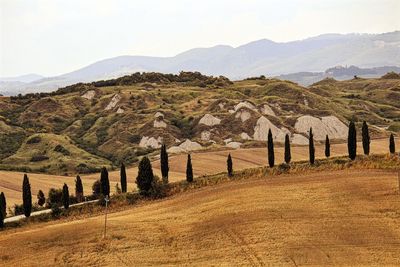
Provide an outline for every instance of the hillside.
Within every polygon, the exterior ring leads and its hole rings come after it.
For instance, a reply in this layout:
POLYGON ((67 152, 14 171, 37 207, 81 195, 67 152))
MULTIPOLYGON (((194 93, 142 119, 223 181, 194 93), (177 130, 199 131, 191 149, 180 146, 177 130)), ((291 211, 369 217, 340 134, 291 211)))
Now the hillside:
POLYGON ((355 79, 346 81, 324 80, 306 88, 291 82, 261 77, 232 82, 222 76, 217 78, 204 76, 199 73, 183 72, 179 75, 150 73, 138 73, 113 80, 70 86, 49 94, 32 94, 18 97, 0 98, 0 166, 4 169, 39 171, 57 174, 72 174, 90 171, 103 165, 119 166, 122 161, 128 164, 135 163, 141 155, 156 155, 161 143, 167 143, 170 153, 185 153, 193 151, 265 146, 268 129, 272 130, 276 145, 283 142, 285 134, 289 134, 294 145, 306 145, 309 127, 313 128, 317 143, 323 142, 327 133, 334 142, 341 142, 347 138, 347 122, 353 118, 358 124, 365 120, 371 125, 371 135, 375 138, 387 136, 387 129, 397 132, 400 128, 399 118, 400 80, 389 77, 380 79, 355 79), (27 143, 39 132, 45 140, 32 145, 27 143), (64 168, 49 167, 55 162, 64 168), (63 146, 57 151, 53 151, 57 145, 63 146), (32 160, 32 156, 39 156, 38 160, 32 160))
POLYGON ((150 72, 177 73, 183 70, 188 71, 198 71, 205 74, 217 76, 222 75, 235 80, 253 76, 265 75, 272 76, 300 72, 320 72, 335 66, 354 65, 363 68, 367 68, 387 66, 398 66, 400 59, 400 50, 398 44, 400 40, 400 31, 378 34, 326 34, 301 40, 286 42, 276 42, 266 39, 257 40, 234 48, 226 45, 219 45, 207 48, 195 48, 171 57, 131 56, 120 56, 99 61, 79 69, 58 76, 39 79, 26 84, 18 84, 0 87, 0 93, 17 95, 19 93, 47 91, 51 91, 61 87, 81 82, 89 82, 118 77, 136 72, 150 72))
POLYGON ((107 240, 102 239, 104 215, 80 220, 44 223, 39 227, 35 224, 16 230, 5 231, 0 237, 0 259, 5 266, 23 266, 38 262, 45 266, 62 265, 78 265, 87 266, 108 265, 112 266, 183 265, 203 266, 207 265, 294 266, 311 265, 315 266, 338 265, 342 266, 369 265, 395 266, 400 264, 398 256, 400 249, 398 242, 400 235, 398 220, 399 203, 397 173, 380 170, 343 170, 297 175, 270 176, 248 180, 237 180, 176 195, 167 199, 133 207, 125 211, 109 214, 107 240))

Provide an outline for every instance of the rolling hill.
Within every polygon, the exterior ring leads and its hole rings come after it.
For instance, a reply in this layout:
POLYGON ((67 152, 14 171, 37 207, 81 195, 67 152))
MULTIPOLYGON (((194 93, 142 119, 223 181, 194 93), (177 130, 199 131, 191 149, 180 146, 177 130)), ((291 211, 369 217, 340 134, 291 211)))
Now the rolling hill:
POLYGON ((74 71, 54 77, 48 77, 25 84, 18 84, 14 86, 4 87, 0 92, 5 91, 14 95, 19 93, 49 91, 65 86, 80 82, 88 82, 119 77, 136 72, 150 72, 177 73, 183 70, 188 71, 198 71, 207 75, 217 76, 222 75, 235 80, 258 75, 275 76, 291 73, 302 72, 320 72, 337 65, 346 66, 354 65, 363 68, 367 68, 387 66, 398 66, 400 59, 400 31, 378 34, 326 34, 302 40, 280 43, 265 39, 255 41, 234 48, 226 45, 220 45, 208 48, 197 48, 189 50, 172 57, 126 56, 120 56, 99 61, 74 71))
POLYGON ((343 142, 347 137, 347 124, 350 119, 359 124, 365 119, 370 125, 372 138, 386 137, 389 131, 396 132, 400 131, 400 81, 397 74, 377 79, 355 79, 344 81, 326 79, 307 88, 288 81, 261 77, 232 82, 226 78, 205 76, 199 73, 183 72, 178 75, 153 73, 138 73, 117 79, 69 86, 52 93, 33 94, 17 97, 0 97, 0 169, 72 175, 94 171, 103 165, 118 167, 120 163, 135 164, 142 155, 157 156, 161 143, 167 143, 170 154, 235 148, 264 147, 268 130, 271 129, 277 146, 282 143, 286 134, 290 136, 293 145, 307 145, 309 128, 313 127, 316 143, 323 143, 327 134, 333 142, 343 142), (38 134, 42 137, 34 143, 30 143, 38 134))

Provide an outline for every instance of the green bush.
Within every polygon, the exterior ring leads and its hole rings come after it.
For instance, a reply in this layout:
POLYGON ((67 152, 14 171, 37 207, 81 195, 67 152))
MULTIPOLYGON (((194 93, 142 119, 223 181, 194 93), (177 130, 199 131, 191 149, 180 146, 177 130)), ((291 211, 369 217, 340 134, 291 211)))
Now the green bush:
POLYGON ((61 145, 60 144, 58 145, 54 148, 54 151, 62 154, 65 156, 69 156, 70 154, 70 152, 61 145))
POLYGON ((33 137, 29 139, 28 139, 26 143, 29 144, 33 144, 40 143, 42 139, 40 136, 35 136, 33 137))
POLYGON ((49 157, 45 155, 37 154, 39 155, 35 155, 31 157, 30 162, 38 162, 42 161, 49 160, 49 157))

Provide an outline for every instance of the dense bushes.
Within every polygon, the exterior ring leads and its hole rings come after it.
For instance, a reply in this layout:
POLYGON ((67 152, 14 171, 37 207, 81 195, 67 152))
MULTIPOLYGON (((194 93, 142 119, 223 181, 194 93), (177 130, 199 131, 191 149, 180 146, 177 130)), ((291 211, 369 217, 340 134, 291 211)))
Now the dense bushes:
POLYGON ((49 157, 45 155, 39 154, 37 155, 33 155, 30 160, 32 162, 38 162, 42 161, 49 160, 49 157))
POLYGON ((19 148, 22 144, 26 136, 25 133, 21 132, 13 132, 15 133, 4 134, 0 134, 0 160, 4 158, 8 157, 14 154, 19 148))
POLYGON ((69 156, 70 154, 70 152, 61 145, 57 145, 54 149, 54 151, 62 154, 65 156, 69 156))

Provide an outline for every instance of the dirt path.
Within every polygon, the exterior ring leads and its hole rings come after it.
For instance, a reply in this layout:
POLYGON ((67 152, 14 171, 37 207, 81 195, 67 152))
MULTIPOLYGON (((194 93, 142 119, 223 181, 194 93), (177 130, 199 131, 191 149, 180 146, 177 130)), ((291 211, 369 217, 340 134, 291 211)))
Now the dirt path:
POLYGON ((103 216, 63 223, 52 222, 9 231, 0 235, 0 258, 6 266, 22 266, 40 262, 43 266, 54 265, 112 266, 183 265, 208 266, 213 265, 231 266, 236 265, 254 266, 281 265, 291 266, 314 265, 400 265, 400 205, 396 172, 345 170, 294 176, 286 175, 255 180, 234 181, 189 192, 110 215, 108 225, 109 239, 101 240, 103 216))

